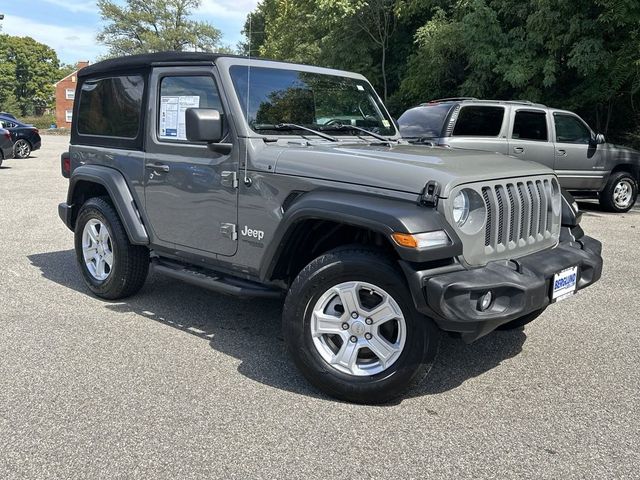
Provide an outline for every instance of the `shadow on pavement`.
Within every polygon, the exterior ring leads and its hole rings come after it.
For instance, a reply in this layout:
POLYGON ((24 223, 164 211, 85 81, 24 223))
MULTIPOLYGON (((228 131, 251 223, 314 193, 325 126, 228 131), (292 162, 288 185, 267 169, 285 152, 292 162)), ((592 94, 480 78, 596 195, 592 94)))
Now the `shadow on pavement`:
POLYGON ((634 215, 634 216, 640 214, 640 202, 637 202, 631 210, 625 213, 621 213, 609 212, 604 209, 596 199, 577 199, 577 201, 579 208, 585 215, 602 217, 603 216, 634 215))
MULTIPOLYGON (((281 333, 281 301, 259 299, 241 300, 211 292, 152 273, 141 291, 135 296, 116 302, 102 301, 104 308, 113 312, 126 314, 132 313, 208 341, 211 348, 240 360, 238 371, 250 379, 272 387, 304 395, 327 399, 304 380, 286 354, 281 333)), ((471 345, 465 345, 461 340, 443 335, 439 355, 429 376, 409 393, 410 397, 442 393, 457 387, 469 379, 480 375, 519 353, 526 338, 523 329, 505 332, 495 332, 471 345)), ((85 286, 76 265, 74 250, 28 255, 31 262, 46 279, 87 295, 92 295, 85 286)))

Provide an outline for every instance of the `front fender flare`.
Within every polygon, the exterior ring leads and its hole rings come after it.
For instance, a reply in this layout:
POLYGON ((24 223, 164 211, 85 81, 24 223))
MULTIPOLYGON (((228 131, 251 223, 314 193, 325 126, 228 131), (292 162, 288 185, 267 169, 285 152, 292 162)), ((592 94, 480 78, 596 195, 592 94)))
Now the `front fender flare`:
MULTIPOLYGON (((76 168, 71 175, 67 199, 67 206, 74 210, 80 206, 74 206, 74 195, 76 187, 82 181, 99 184, 106 189, 114 206, 124 226, 131 243, 138 245, 148 245, 150 242, 148 234, 129 188, 123 175, 113 168, 94 165, 84 165, 76 168)), ((74 211, 69 217, 67 226, 72 229, 78 212, 74 211)))
POLYGON ((260 277, 266 280, 270 279, 281 256, 286 254, 288 241, 298 223, 307 220, 326 220, 351 226, 362 227, 381 234, 388 239, 401 259, 408 262, 419 263, 452 258, 462 254, 462 245, 459 238, 441 214, 433 208, 429 208, 404 200, 389 198, 354 192, 346 192, 327 190, 316 190, 301 195, 288 207, 266 251, 260 270, 260 277), (421 233, 444 229, 451 240, 451 245, 418 250, 399 246, 390 238, 393 232, 408 233, 421 233))

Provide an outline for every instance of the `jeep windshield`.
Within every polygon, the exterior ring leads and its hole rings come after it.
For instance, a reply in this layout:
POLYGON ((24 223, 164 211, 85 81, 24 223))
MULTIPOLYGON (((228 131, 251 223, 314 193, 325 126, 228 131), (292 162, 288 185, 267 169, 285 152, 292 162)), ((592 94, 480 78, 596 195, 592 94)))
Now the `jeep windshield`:
POLYGON ((381 136, 395 136, 396 131, 391 119, 369 83, 359 79, 325 74, 273 68, 240 66, 231 66, 230 72, 237 95, 250 128, 261 134, 277 134, 283 132, 283 128, 270 128, 270 126, 295 125, 306 127, 306 133, 300 129, 295 133, 303 135, 314 135, 309 129, 319 132, 330 131, 332 136, 366 136, 365 131, 381 136), (343 128, 350 125, 359 128, 355 129, 343 128))

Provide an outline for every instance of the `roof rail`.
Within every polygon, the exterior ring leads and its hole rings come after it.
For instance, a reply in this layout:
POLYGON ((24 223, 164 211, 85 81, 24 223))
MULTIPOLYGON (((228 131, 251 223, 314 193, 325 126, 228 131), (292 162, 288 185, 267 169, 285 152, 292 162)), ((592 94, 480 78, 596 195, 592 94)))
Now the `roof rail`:
POLYGON ((435 99, 431 100, 422 104, 423 105, 434 103, 440 103, 453 101, 474 100, 478 100, 477 98, 473 97, 449 97, 451 98, 447 98, 435 99))

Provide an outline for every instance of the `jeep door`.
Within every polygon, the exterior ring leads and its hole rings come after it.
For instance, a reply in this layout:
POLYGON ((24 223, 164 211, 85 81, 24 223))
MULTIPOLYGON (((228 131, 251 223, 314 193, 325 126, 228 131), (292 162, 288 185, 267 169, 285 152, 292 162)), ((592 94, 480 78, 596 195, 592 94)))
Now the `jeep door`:
MULTIPOLYGON (((213 67, 190 67, 170 68, 155 68, 151 76, 145 162, 145 207, 154 237, 154 243, 172 248, 192 249, 194 254, 203 253, 213 253, 228 256, 236 254, 237 244, 235 226, 237 222, 237 189, 233 180, 238 168, 237 141, 230 154, 213 152, 206 144, 188 141, 186 137, 185 112, 187 108, 207 108, 219 110, 223 116, 228 107, 219 88, 220 82, 213 67)), ((225 121, 225 135, 231 138, 233 134, 231 125, 225 121)))
POLYGON ((602 148, 598 148, 594 140, 594 136, 591 130, 581 118, 568 112, 553 112, 555 139, 555 168, 562 186, 567 189, 586 190, 600 190, 603 186, 606 173, 604 164, 606 160, 602 148))
POLYGON ((538 162, 554 169, 554 147, 549 133, 550 131, 549 117, 546 110, 537 108, 525 107, 513 107, 511 112, 509 141, 509 154, 519 159, 538 162))

